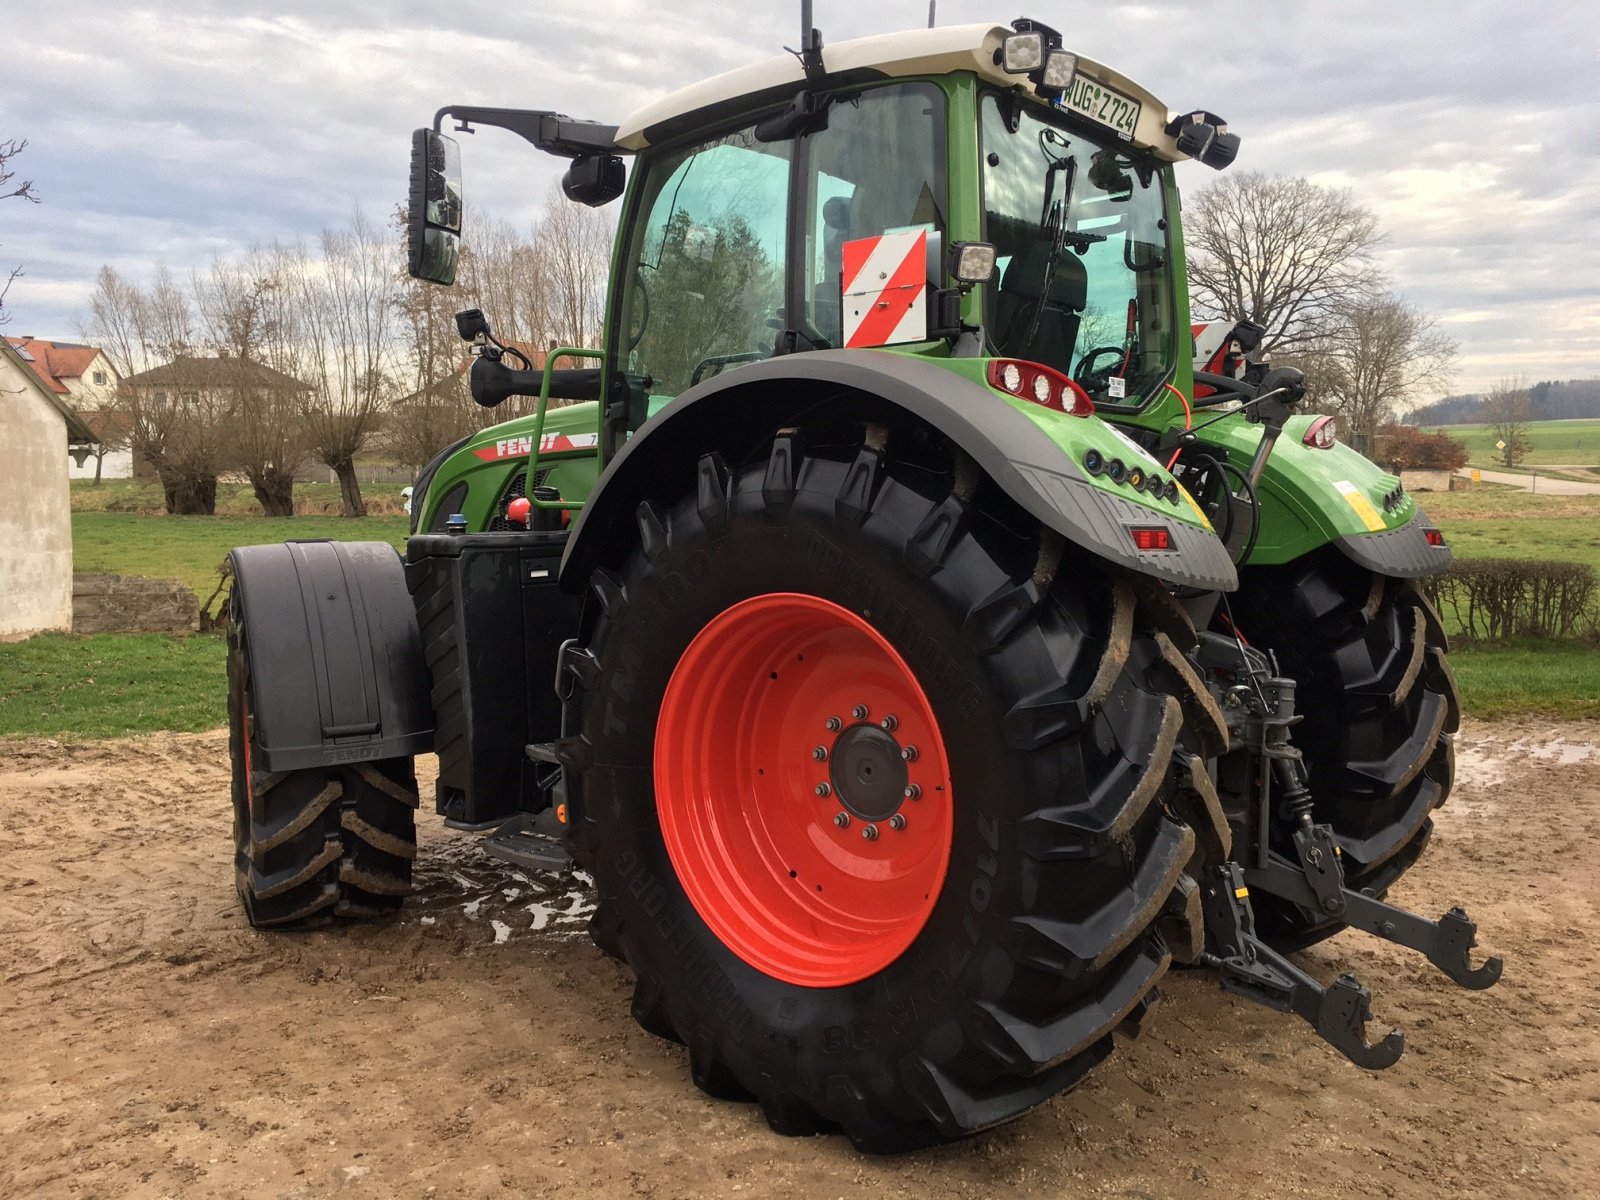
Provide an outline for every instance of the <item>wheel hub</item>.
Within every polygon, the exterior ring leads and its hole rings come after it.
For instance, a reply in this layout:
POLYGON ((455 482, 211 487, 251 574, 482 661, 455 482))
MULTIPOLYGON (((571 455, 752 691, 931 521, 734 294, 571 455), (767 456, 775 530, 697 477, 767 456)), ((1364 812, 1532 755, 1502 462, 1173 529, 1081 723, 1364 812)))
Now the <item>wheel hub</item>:
POLYGON ((829 755, 831 787, 840 804, 855 818, 870 822, 886 821, 900 808, 909 780, 908 766, 899 743, 892 734, 873 724, 862 723, 851 726, 838 736, 829 755))

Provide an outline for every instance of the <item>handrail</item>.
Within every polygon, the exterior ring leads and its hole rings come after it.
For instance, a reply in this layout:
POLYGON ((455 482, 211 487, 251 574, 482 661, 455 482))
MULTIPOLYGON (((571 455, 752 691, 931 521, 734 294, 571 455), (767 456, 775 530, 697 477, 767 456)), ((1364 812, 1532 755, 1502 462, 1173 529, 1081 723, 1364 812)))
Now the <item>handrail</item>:
MULTIPOLYGON (((526 469, 528 484, 525 490, 531 507, 543 510, 560 510, 569 511, 582 508, 585 502, 580 500, 541 500, 532 495, 552 383, 553 364, 559 359, 566 357, 597 359, 604 359, 605 351, 572 347, 562 347, 551 350, 546 356, 532 433, 528 464, 526 469)), ((597 430, 597 443, 603 427, 605 405, 602 397, 598 406, 601 428, 597 430)))

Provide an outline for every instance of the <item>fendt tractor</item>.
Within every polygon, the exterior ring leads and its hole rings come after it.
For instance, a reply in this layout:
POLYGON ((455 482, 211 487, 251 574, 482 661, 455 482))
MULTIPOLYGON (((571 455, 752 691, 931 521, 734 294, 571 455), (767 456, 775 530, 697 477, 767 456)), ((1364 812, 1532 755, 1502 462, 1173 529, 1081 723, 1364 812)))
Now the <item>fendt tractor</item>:
POLYGON ((1369 1040, 1370 993, 1349 973, 1323 984, 1288 955, 1349 927, 1417 951, 1459 986, 1492 986, 1501 960, 1469 961, 1476 928, 1459 907, 1432 921, 1386 902, 1386 893, 1421 854, 1452 783, 1459 702, 1439 618, 1416 583, 1450 562, 1445 540, 1397 480, 1339 441, 1330 418, 1305 413, 1302 376, 1264 360, 1248 321, 1191 327, 1176 166, 1228 167, 1240 138, 1208 110, 1179 112, 1036 21, 920 30, 826 45, 805 17, 801 49, 675 92, 610 125, 539 111, 449 105, 412 139, 410 272, 450 285, 463 229, 457 133, 498 127, 568 161, 563 190, 577 204, 622 203, 601 349, 559 348, 535 365, 474 309, 458 315, 480 404, 524 396, 530 415, 447 449, 419 475, 404 560, 389 545, 303 541, 235 549, 229 667, 238 892, 253 926, 289 927, 393 912, 411 886, 416 754, 438 754, 437 812, 504 859, 593 877, 593 943, 633 972, 632 1014, 647 1031, 685 1044, 693 1082, 713 1096, 754 1100, 781 1134, 841 1129, 863 1150, 899 1150, 994 1127, 1073 1085, 1148 1018, 1160 980, 1175 963, 1212 974, 1227 991, 1297 1017, 1360 1068, 1386 1068, 1402 1054, 1398 1030, 1369 1040))

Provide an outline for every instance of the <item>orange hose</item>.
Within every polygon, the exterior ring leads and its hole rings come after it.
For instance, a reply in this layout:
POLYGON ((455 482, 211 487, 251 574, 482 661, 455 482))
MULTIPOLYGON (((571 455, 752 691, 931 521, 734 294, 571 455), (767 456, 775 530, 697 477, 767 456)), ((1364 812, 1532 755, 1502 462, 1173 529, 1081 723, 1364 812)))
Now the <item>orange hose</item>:
MULTIPOLYGON (((1169 383, 1164 383, 1164 387, 1178 398, 1184 409, 1186 421, 1185 430, 1191 429, 1193 425, 1192 416, 1192 410, 1189 402, 1182 392, 1169 383)), ((1174 451, 1166 466, 1170 472, 1181 452, 1181 447, 1174 451)))

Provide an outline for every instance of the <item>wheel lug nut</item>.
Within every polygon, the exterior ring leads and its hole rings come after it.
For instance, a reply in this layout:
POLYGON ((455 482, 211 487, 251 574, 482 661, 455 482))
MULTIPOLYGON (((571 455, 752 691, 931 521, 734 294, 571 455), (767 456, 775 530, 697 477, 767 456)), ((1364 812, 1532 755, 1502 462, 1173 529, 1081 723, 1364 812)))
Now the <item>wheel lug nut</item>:
POLYGON ((875 824, 866 824, 862 830, 862 836, 865 840, 874 841, 878 838, 878 830, 875 824))
POLYGON ((825 723, 826 729, 830 732, 836 732, 840 730, 842 726, 842 722, 840 718, 836 716, 830 716, 825 723))
POLYGON ((903 830, 906 826, 906 819, 903 814, 895 813, 890 818, 889 823, 891 828, 897 830, 903 830))
POLYGON ((891 714, 884 717, 880 724, 883 729, 890 732, 894 731, 898 725, 897 717, 891 714))
POLYGON ((908 762, 917 760, 918 752, 916 745, 908 745, 902 748, 901 753, 902 759, 908 762))
POLYGON ((850 818, 848 813, 841 811, 836 814, 833 819, 833 823, 840 828, 846 828, 850 823, 850 818))
POLYGON ((855 705, 852 710, 852 718, 858 721, 866 719, 869 713, 868 707, 864 705, 855 705))
POLYGON ((822 746, 818 746, 813 749, 812 754, 813 759, 817 761, 825 761, 828 756, 828 752, 826 748, 822 746))
POLYGON ((816 784, 815 793, 818 797, 828 797, 831 793, 831 787, 827 782, 816 784))
POLYGON ((920 799, 922 790, 919 785, 913 783, 906 787, 903 792, 903 798, 914 801, 920 799))

